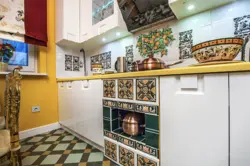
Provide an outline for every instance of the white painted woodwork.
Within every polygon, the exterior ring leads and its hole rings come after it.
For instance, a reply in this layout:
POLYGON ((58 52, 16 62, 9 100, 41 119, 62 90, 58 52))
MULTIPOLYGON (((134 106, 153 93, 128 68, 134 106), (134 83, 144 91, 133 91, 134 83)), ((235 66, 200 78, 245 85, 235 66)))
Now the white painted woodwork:
POLYGON ((104 140, 103 133, 103 119, 102 98, 102 80, 90 80, 89 82, 89 86, 88 88, 84 88, 84 82, 82 81, 75 81, 73 87, 73 111, 75 115, 76 131, 79 134, 86 138, 103 147, 104 145, 103 138, 104 140))
MULTIPOLYGON (((197 84, 197 88, 191 89, 182 89, 183 84, 181 76, 166 76, 160 78, 160 132, 161 166, 228 166, 228 139, 229 135, 228 130, 228 74, 208 74, 206 75, 198 75, 197 84)), ((190 75, 190 83, 192 84, 193 81, 190 75)), ((189 84, 186 78, 185 84, 189 84)))
POLYGON ((80 0, 80 43, 84 42, 93 37, 92 28, 92 0, 80 0))
POLYGON ((79 20, 80 12, 79 14, 80 10, 79 5, 80 4, 79 0, 56 0, 56 43, 59 43, 64 44, 67 42, 79 42, 79 32, 80 24, 79 25, 80 18, 79 20))
POLYGON ((59 123, 60 123, 65 126, 74 131, 75 131, 75 124, 73 119, 72 102, 72 89, 70 88, 71 82, 66 82, 62 83, 59 83, 58 86, 58 100, 59 118, 59 123))
POLYGON ((250 72, 245 72, 247 73, 230 73, 230 129, 230 166, 249 166, 250 164, 250 110, 249 106, 250 94, 250 72))

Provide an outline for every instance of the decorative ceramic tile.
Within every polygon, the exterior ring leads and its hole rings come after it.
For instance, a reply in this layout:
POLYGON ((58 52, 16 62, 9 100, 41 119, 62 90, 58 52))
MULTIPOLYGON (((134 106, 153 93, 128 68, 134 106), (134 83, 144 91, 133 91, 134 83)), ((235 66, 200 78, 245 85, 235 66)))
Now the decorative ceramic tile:
POLYGON ((104 130, 104 136, 108 137, 116 141, 117 141, 118 137, 117 134, 115 134, 111 132, 104 130))
POLYGON ((149 128, 153 130, 157 130, 158 132, 159 128, 159 116, 152 115, 148 114, 145 114, 145 118, 146 128, 149 128))
POLYGON ((116 84, 115 80, 104 80, 103 83, 103 93, 104 97, 113 98, 117 97, 116 96, 116 84))
POLYGON ((137 79, 136 82, 136 100, 142 101, 155 102, 156 102, 156 94, 157 96, 156 87, 156 79, 154 78, 150 78, 146 79, 137 79))
POLYGON ((144 144, 139 143, 138 141, 136 144, 136 149, 148 154, 158 158, 158 150, 154 148, 148 146, 144 144))
POLYGON ((103 107, 103 117, 111 119, 109 118, 111 117, 110 114, 110 108, 108 107, 103 107))
POLYGON ((73 56, 73 71, 80 71, 80 62, 79 64, 80 58, 76 56, 73 56))
POLYGON ((157 115, 158 113, 158 106, 145 105, 141 104, 136 104, 135 107, 135 111, 137 112, 144 113, 148 113, 157 115))
POLYGON ((132 64, 134 61, 133 49, 133 45, 132 45, 125 47, 126 51, 127 66, 128 70, 128 71, 132 71, 132 64))
POLYGON ((92 68, 92 64, 100 63, 102 64, 102 68, 105 69, 110 69, 111 67, 111 51, 110 51, 108 52, 107 52, 97 55, 91 57, 91 71, 93 70, 92 68))
MULTIPOLYGON (((245 59, 246 53, 246 46, 249 41, 250 37, 250 15, 246 15, 242 17, 234 18, 235 26, 235 31, 234 33, 235 37, 239 37, 244 39, 245 40, 244 44, 242 48, 242 56, 241 60, 245 60, 246 58, 245 59)), ((250 52, 249 51, 249 57, 250 56, 250 52)), ((250 57, 249 58, 250 61, 250 57)))
POLYGON ((180 55, 179 59, 185 59, 192 58, 192 52, 191 48, 192 50, 193 41, 192 30, 187 30, 189 31, 180 32, 179 35, 179 47, 180 55))
POLYGON ((157 162, 154 161, 140 155, 137 155, 137 166, 157 166, 157 162))
POLYGON ((161 55, 161 57, 168 54, 168 50, 167 47, 172 44, 172 43, 175 39, 171 28, 162 28, 164 29, 151 31, 147 34, 142 34, 138 37, 137 44, 136 48, 137 47, 139 51, 141 56, 146 57, 153 54, 160 53, 161 55))
POLYGON ((110 158, 114 160, 115 161, 117 161, 117 145, 109 141, 105 140, 105 155, 110 158))
POLYGON ((130 147, 135 148, 136 146, 136 142, 121 136, 118 136, 118 141, 124 144, 125 145, 129 146, 130 147))
POLYGON ((131 151, 120 146, 119 149, 119 163, 123 165, 124 166, 134 166, 134 153, 131 151))
POLYGON ((133 111, 135 107, 135 104, 134 103, 122 102, 117 102, 117 107, 121 109, 129 110, 133 111))
POLYGON ((65 55, 65 71, 72 71, 72 66, 73 62, 72 64, 73 58, 73 56, 71 55, 65 55))
POLYGON ((133 100, 133 94, 134 90, 133 85, 134 85, 133 83, 133 79, 119 79, 118 82, 118 98, 122 99, 126 99, 133 100))
POLYGON ((117 102, 115 101, 107 100, 103 100, 103 106, 112 107, 117 107, 117 102))
POLYGON ((145 131, 145 139, 146 137, 145 141, 146 145, 153 147, 158 149, 159 147, 159 132, 152 130, 150 130, 146 128, 145 131))

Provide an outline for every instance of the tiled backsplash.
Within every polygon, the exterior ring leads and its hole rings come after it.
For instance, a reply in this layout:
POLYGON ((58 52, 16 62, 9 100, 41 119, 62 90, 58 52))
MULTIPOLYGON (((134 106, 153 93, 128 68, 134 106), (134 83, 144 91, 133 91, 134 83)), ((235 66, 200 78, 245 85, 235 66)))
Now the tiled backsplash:
MULTIPOLYGON (((187 66, 191 64, 195 64, 198 62, 190 55, 190 49, 191 45, 195 45, 201 42, 214 39, 227 37, 242 36, 242 33, 246 37, 250 38, 250 9, 249 11, 250 1, 248 0, 239 0, 235 2, 212 10, 197 14, 193 16, 184 19, 178 20, 173 20, 157 26, 136 33, 132 35, 122 39, 102 46, 91 51, 86 53, 87 57, 86 56, 88 74, 91 75, 91 56, 100 54, 111 51, 111 69, 114 69, 114 65, 116 60, 118 56, 126 56, 127 54, 126 47, 133 45, 132 49, 133 53, 133 61, 140 60, 144 59, 140 55, 138 48, 136 48, 137 40, 140 34, 145 34, 152 30, 164 28, 171 28, 175 39, 172 44, 168 46, 168 55, 161 58, 163 60, 168 64, 178 61, 180 59, 184 59, 183 63, 172 67, 180 67, 187 66)), ((250 47, 250 43, 249 41, 246 47, 245 57, 246 61, 249 61, 250 47)), ((241 60, 241 53, 239 53, 236 59, 241 60)), ((157 54, 156 57, 160 58, 161 54, 157 54)))

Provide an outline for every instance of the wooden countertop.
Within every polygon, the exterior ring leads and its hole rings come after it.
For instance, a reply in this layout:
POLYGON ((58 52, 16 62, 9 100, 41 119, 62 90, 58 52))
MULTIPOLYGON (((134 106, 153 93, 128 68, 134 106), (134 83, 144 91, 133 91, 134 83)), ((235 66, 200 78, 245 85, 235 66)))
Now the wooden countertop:
POLYGON ((99 75, 87 76, 72 78, 59 78, 58 77, 57 82, 65 82, 81 80, 85 80, 106 79, 124 78, 139 77, 159 76, 178 75, 194 74, 213 73, 218 73, 233 72, 237 72, 250 71, 250 62, 241 62, 239 63, 223 64, 217 65, 197 66, 178 68, 167 69, 155 70, 144 71, 134 72, 121 73, 111 74, 99 75))

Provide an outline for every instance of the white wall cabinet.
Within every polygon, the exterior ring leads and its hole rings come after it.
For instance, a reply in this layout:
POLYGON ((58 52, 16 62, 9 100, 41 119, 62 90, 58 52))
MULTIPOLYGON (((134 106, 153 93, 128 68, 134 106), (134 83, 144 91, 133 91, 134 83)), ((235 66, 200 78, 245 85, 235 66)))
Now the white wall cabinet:
POLYGON ((104 139, 103 134, 103 122, 102 99, 102 80, 90 80, 88 89, 84 89, 83 86, 84 81, 76 81, 72 82, 72 87, 70 88, 66 87, 68 83, 63 83, 64 87, 61 86, 62 82, 58 84, 58 92, 59 98, 58 102, 59 112, 59 122, 73 131, 77 133, 99 145, 103 147, 104 146, 103 139, 104 139))
POLYGON ((80 18, 79 20, 80 13, 79 6, 80 2, 79 0, 56 0, 56 43, 64 44, 70 41, 70 42, 74 42, 78 43, 79 41, 80 18))
POLYGON ((230 165, 233 166, 249 166, 250 164, 250 110, 249 106, 250 94, 250 72, 245 72, 247 73, 230 73, 230 155, 231 153, 230 160, 230 165))
POLYGON ((228 126, 229 122, 228 107, 228 74, 209 74, 205 75, 170 76, 160 78, 161 97, 160 98, 160 124, 161 166, 228 166, 228 154, 229 142, 228 135, 229 137, 228 126))

